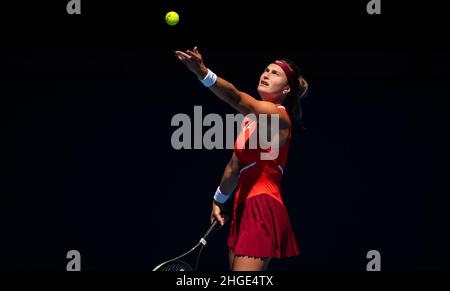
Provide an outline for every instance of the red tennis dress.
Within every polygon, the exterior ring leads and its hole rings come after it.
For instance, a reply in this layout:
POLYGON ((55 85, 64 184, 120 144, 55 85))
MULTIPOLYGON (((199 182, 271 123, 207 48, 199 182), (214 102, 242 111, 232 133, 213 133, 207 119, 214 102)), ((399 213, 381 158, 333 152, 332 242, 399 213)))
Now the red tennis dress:
MULTIPOLYGON (((278 155, 275 159, 261 159, 261 153, 270 152, 270 148, 265 150, 258 147, 252 150, 249 145, 250 137, 257 128, 257 121, 245 118, 242 124, 242 130, 234 145, 234 152, 238 159, 241 170, 234 200, 234 206, 228 241, 228 245, 236 255, 258 257, 269 257, 280 258, 300 255, 297 241, 291 226, 289 217, 281 196, 281 181, 288 154, 289 143, 291 138, 291 128, 289 132, 288 140, 283 146, 279 148, 278 155)), ((278 105, 279 110, 286 110, 283 106, 278 105)))

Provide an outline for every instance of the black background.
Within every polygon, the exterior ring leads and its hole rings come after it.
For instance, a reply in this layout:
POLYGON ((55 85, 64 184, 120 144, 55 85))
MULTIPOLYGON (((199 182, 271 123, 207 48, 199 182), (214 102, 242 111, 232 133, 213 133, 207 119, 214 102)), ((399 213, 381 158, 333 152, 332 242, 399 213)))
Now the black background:
MULTIPOLYGON (((2 5, 1 32, 2 36, 0 94, 2 102, 3 130, 2 235, 0 269, 10 271, 46 270, 65 271, 67 250, 75 249, 82 253, 82 270, 117 271, 149 271, 159 262, 188 249, 208 226, 211 199, 232 150, 174 150, 170 145, 172 116, 180 112, 193 116, 193 105, 202 105, 204 113, 236 113, 201 85, 173 55, 173 49, 188 49, 198 45, 208 67, 243 90, 256 96, 256 83, 263 68, 275 58, 286 57, 296 61, 303 69, 312 91, 304 103, 306 131, 294 135, 283 185, 283 193, 302 252, 300 257, 273 262, 271 269, 296 271, 317 270, 366 270, 366 252, 373 249, 381 251, 383 270, 450 270, 448 155, 448 87, 449 63, 448 4, 428 1, 420 5, 404 2, 397 6, 382 0, 382 15, 368 15, 365 9, 366 1, 265 1, 261 2, 167 1, 88 2, 82 0, 82 15, 66 15, 65 2, 18 2, 2 5), (171 28, 163 22, 168 10, 177 10, 182 18, 177 26, 171 28)), ((226 228, 214 237, 202 257, 201 271, 226 270, 226 228)))

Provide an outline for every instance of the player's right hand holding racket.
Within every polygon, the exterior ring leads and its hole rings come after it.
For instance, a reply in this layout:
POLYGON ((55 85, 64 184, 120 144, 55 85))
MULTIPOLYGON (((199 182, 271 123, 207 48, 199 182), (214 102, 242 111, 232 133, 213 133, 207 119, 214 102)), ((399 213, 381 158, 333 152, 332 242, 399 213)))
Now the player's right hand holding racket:
POLYGON ((212 224, 216 219, 220 224, 222 226, 223 226, 226 220, 224 212, 224 205, 220 203, 213 199, 212 206, 211 219, 210 217, 211 223, 212 224))

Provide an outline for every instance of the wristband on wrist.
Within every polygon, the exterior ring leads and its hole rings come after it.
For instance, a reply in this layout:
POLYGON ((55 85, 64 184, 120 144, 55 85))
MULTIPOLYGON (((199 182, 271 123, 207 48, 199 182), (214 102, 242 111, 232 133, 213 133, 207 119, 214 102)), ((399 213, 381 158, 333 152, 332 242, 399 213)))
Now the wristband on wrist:
POLYGON ((204 79, 201 80, 202 84, 206 87, 210 87, 215 84, 215 83, 217 79, 217 75, 210 70, 208 68, 208 72, 204 79))
POLYGON ((223 204, 230 198, 231 194, 230 195, 226 195, 221 192, 220 187, 221 186, 218 186, 214 196, 214 200, 222 204, 223 204))

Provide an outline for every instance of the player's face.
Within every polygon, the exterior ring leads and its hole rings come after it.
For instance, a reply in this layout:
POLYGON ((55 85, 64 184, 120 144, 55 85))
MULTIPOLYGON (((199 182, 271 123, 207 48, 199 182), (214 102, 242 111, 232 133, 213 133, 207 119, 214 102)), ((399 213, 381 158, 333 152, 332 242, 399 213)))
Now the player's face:
POLYGON ((260 78, 257 90, 264 101, 280 101, 279 99, 284 97, 283 91, 289 90, 288 80, 284 72, 281 67, 275 64, 271 64, 266 67, 260 78))

